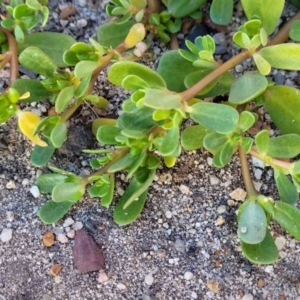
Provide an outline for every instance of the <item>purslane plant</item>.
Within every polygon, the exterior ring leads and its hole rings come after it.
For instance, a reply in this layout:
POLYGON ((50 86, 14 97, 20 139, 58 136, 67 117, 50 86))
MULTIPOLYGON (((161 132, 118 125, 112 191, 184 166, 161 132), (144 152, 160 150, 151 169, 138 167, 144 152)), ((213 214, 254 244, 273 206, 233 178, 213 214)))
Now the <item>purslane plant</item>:
MULTIPOLYGON (((44 223, 53 223, 62 218, 74 204, 82 198, 87 189, 91 197, 101 198, 101 206, 108 207, 114 199, 115 173, 125 172, 129 185, 115 207, 113 220, 120 225, 130 224, 140 215, 147 198, 147 192, 162 161, 168 168, 173 166, 183 150, 194 150, 204 148, 212 154, 214 166, 221 168, 229 163, 234 153, 238 152, 247 195, 246 199, 237 211, 238 231, 243 253, 251 261, 257 263, 272 263, 278 258, 278 251, 268 228, 270 221, 274 220, 300 241, 300 210, 295 206, 300 188, 300 161, 295 160, 300 153, 300 97, 296 88, 276 85, 269 76, 272 68, 288 70, 300 70, 300 45, 295 43, 284 43, 289 36, 297 41, 299 12, 270 40, 269 36, 274 32, 286 1, 278 0, 270 16, 268 2, 241 0, 247 20, 232 37, 234 42, 241 52, 222 64, 215 59, 215 42, 209 35, 198 37, 193 41, 186 40, 187 50, 180 49, 166 52, 160 59, 157 72, 135 61, 147 50, 155 36, 167 43, 179 31, 184 17, 200 18, 201 14, 199 9, 206 1, 150 1, 114 0, 107 7, 108 16, 122 16, 117 21, 103 25, 98 29, 97 40, 90 39, 89 44, 78 42, 66 35, 48 32, 28 34, 29 30, 36 25, 41 11, 43 25, 47 16, 46 1, 22 1, 13 1, 7 9, 9 15, 2 21, 0 29, 1 69, 10 61, 10 86, 0 97, 0 123, 4 123, 14 115, 18 117, 18 125, 21 132, 36 144, 31 156, 32 163, 37 166, 46 165, 56 149, 61 147, 67 138, 67 121, 84 100, 104 109, 109 101, 94 94, 92 88, 100 71, 112 63, 108 71, 108 81, 131 92, 131 96, 122 105, 123 112, 117 120, 102 118, 96 119, 93 124, 93 132, 101 145, 101 149, 83 150, 95 156, 89 163, 95 171, 84 177, 50 166, 51 173, 41 175, 36 181, 41 192, 51 194, 51 199, 40 208, 38 215, 44 223), (253 155, 272 168, 280 199, 276 200, 258 193, 253 186, 246 156, 253 155), (258 115, 252 111, 252 106, 264 106, 282 135, 270 137, 268 130, 262 130, 253 137, 248 132, 258 119, 258 115), (55 114, 42 118, 20 108, 21 102, 35 102, 49 98, 55 109, 55 114), (235 78, 231 70, 245 59, 252 59, 255 68, 235 78), (18 79, 17 63, 42 76, 43 80, 18 79), (197 124, 181 130, 181 124, 190 118, 197 124), (214 97, 228 95, 228 99, 221 103, 213 102, 214 97), (57 45, 49 49, 48 44, 57 45)), ((231 6, 223 7, 222 1, 214 0, 211 5, 211 18, 219 18, 219 24, 228 23, 231 6)))

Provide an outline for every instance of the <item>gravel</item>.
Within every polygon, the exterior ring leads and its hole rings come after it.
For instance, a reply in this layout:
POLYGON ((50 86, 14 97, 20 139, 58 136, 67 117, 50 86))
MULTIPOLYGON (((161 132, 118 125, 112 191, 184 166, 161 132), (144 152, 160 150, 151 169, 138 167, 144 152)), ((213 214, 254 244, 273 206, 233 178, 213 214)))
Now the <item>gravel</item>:
MULTIPOLYGON (((37 216, 37 209, 50 198, 42 194, 36 198, 29 190, 34 184, 38 174, 48 172, 47 168, 37 169, 31 165, 29 160, 32 146, 16 129, 16 119, 0 127, 0 300, 6 300, 67 300, 90 299, 127 300, 236 299, 252 300, 261 299, 300 299, 299 284, 300 244, 277 225, 272 225, 270 229, 280 250, 280 259, 272 266, 251 265, 242 255, 237 235, 236 206, 227 204, 232 199, 243 202, 244 196, 230 196, 238 188, 244 189, 241 179, 240 166, 236 156, 229 165, 222 169, 212 167, 212 157, 205 151, 193 151, 180 157, 173 169, 159 168, 155 185, 150 188, 147 202, 141 217, 130 226, 120 227, 113 222, 112 216, 115 203, 108 209, 101 207, 97 200, 86 197, 72 208, 65 218, 54 225, 43 225, 37 216), (82 274, 73 266, 72 255, 75 231, 82 228, 88 230, 104 253, 105 270, 82 274), (42 244, 42 237, 48 230, 56 234, 55 244, 49 249, 42 244), (59 276, 52 277, 48 271, 56 263, 63 265, 59 276), (262 288, 258 283, 262 278, 265 284, 262 288), (60 243, 62 235, 66 243, 60 243)), ((70 34, 80 41, 87 41, 89 37, 95 38, 95 29, 106 20, 101 1, 65 1, 49 0, 53 11, 46 29, 70 34), (59 20, 59 15, 66 4, 73 4, 78 10, 66 20, 59 20), (87 26, 78 28, 78 23, 85 25, 86 20, 87 26)), ((57 166, 76 173, 89 172, 89 168, 84 161, 88 161, 90 157, 81 153, 81 149, 94 147, 95 143, 86 126, 96 114, 85 105, 82 111, 90 111, 83 115, 87 121, 82 123, 79 115, 70 122, 70 138, 62 151, 58 151, 51 162, 57 166)), ((98 78, 97 93, 111 100, 107 114, 115 116, 120 109, 120 104, 129 95, 107 83, 104 71, 98 78)), ((277 197, 273 179, 264 172, 260 178, 254 184, 266 195, 277 197)), ((292 72, 277 72, 277 80, 295 85, 292 72)), ((229 34, 238 28, 245 19, 240 13, 228 29, 229 34)), ((117 178, 116 200, 124 191, 124 184, 117 178)), ((46 103, 34 106, 43 116, 50 105, 46 103)), ((252 68, 251 62, 247 61, 240 65, 244 69, 252 68)), ((223 36, 215 34, 214 38, 223 46, 223 36)), ((229 52, 223 55, 233 56, 238 50, 232 47, 229 52)), ((159 55, 165 50, 156 45, 154 51, 159 55)), ((193 30, 205 30, 199 26, 193 30)), ((256 169, 262 169, 261 165, 256 165, 256 169)), ((154 67, 154 63, 150 62, 149 66, 154 67)))

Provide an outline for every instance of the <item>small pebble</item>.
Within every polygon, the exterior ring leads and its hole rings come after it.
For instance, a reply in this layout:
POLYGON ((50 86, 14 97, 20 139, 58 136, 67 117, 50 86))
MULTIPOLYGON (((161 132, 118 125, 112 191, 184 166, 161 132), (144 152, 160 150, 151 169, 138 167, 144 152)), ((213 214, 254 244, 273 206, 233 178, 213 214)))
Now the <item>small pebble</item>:
POLYGON ((7 214, 7 219, 10 223, 11 222, 14 220, 14 213, 12 211, 8 211, 7 214))
POLYGON ((265 268, 265 272, 269 273, 273 273, 274 271, 274 270, 273 266, 268 266, 265 268))
POLYGON ((160 258, 164 258, 166 255, 166 251, 163 249, 159 249, 157 252, 157 256, 160 258))
POLYGON ((172 212, 168 211, 167 210, 165 214, 166 218, 168 218, 168 219, 172 218, 172 212))
POLYGON ((242 65, 237 65, 235 66, 235 70, 238 74, 239 73, 243 72, 244 69, 242 65))
POLYGON ((98 282, 101 283, 107 282, 109 279, 106 273, 104 272, 100 272, 98 278, 98 282))
POLYGON ((210 184, 213 185, 218 185, 220 181, 216 176, 212 175, 211 177, 210 175, 210 184))
POLYGON ((222 214, 226 212, 226 206, 224 205, 222 205, 217 208, 217 212, 218 214, 222 214))
POLYGON ((77 0, 77 1, 79 5, 79 6, 84 7, 87 5, 87 1, 85 0, 77 0))
POLYGON ((1 241, 3 242, 7 242, 11 240, 12 238, 12 229, 10 229, 4 228, 2 231, 1 235, 0 236, 1 241))
POLYGON ((54 234, 50 231, 47 232, 43 235, 42 240, 43 244, 47 247, 49 247, 53 246, 53 245, 55 242, 55 238, 54 234))
POLYGON ((55 283, 57 284, 61 283, 61 278, 58 274, 58 276, 55 276, 54 279, 55 283))
POLYGON ((238 188, 236 189, 228 195, 231 197, 231 198, 237 201, 244 201, 247 195, 247 194, 242 188, 238 188))
POLYGON ((193 277, 193 273, 192 273, 188 271, 184 273, 184 279, 187 280, 191 280, 193 277))
POLYGON ((71 230, 67 233, 67 237, 71 239, 73 239, 75 236, 75 230, 71 230))
POLYGON ((40 192, 38 187, 34 185, 34 187, 33 185, 30 189, 30 193, 34 196, 32 197, 37 198, 40 196, 40 192))
POLYGON ((190 191, 188 187, 185 185, 181 184, 179 188, 182 193, 188 195, 190 191))
POLYGON ((83 223, 81 222, 75 222, 73 225, 73 229, 76 231, 83 228, 83 223))
POLYGON ((194 292, 191 293, 191 298, 194 299, 198 299, 198 295, 194 292))
POLYGON ((16 187, 16 186, 15 182, 11 180, 12 181, 10 181, 6 184, 6 188, 9 189, 15 189, 16 187))
POLYGON ((286 240, 283 236, 279 236, 281 237, 277 237, 275 240, 275 243, 279 251, 282 250, 282 249, 284 246, 286 242, 286 240))
POLYGON ((60 234, 57 235, 57 240, 61 243, 63 244, 68 243, 69 240, 68 239, 65 234, 60 233, 60 234))
POLYGON ((29 184, 29 180, 26 178, 22 180, 22 185, 25 186, 29 184))
POLYGON ((216 221, 216 225, 219 226, 225 223, 225 219, 221 216, 219 216, 216 221))
POLYGON ((67 5, 69 6, 64 7, 60 14, 60 18, 63 20, 65 20, 69 18, 70 16, 75 14, 76 12, 76 7, 72 5, 67 5))
POLYGON ((126 286, 122 283, 118 283, 117 286, 117 288, 121 290, 125 290, 126 288, 126 286))
POLYGON ((149 274, 145 277, 145 283, 150 286, 153 284, 154 280, 154 279, 151 273, 149 274))
POLYGON ((74 220, 70 217, 69 217, 64 221, 63 226, 63 227, 67 227, 73 224, 74 224, 74 220))
POLYGON ((184 241, 180 239, 176 239, 174 245, 175 249, 180 252, 183 253, 187 252, 186 251, 186 247, 184 241))
POLYGON ((242 299, 243 300, 253 300, 254 299, 252 294, 245 294, 242 299))
POLYGON ((87 26, 87 20, 83 19, 81 19, 77 21, 76 24, 78 28, 83 28, 87 26))

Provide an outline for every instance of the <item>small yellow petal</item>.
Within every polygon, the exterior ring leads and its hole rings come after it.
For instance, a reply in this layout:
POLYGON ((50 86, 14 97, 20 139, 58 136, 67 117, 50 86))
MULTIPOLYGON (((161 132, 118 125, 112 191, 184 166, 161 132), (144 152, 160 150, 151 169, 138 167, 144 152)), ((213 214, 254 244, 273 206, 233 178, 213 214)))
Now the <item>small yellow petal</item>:
POLYGON ((32 112, 27 112, 19 111, 17 112, 18 120, 18 124, 21 132, 29 139, 34 143, 42 147, 46 147, 48 146, 46 142, 41 139, 38 135, 33 135, 34 132, 36 127, 40 121, 40 118, 32 112))
POLYGON ((142 41, 145 37, 146 33, 144 25, 142 23, 138 23, 134 25, 133 25, 130 30, 125 40, 126 49, 127 48, 132 48, 138 43, 142 41))

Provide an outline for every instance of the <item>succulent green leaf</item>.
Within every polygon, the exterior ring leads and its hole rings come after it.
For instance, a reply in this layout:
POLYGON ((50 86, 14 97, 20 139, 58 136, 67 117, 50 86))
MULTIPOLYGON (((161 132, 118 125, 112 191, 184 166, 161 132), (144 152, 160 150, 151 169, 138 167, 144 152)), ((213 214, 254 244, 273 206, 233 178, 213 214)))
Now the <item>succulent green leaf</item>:
POLYGON ((261 243, 264 239, 266 235, 267 225, 267 220, 266 215, 263 209, 257 202, 252 200, 248 200, 248 202, 243 204, 238 213, 238 235, 242 241, 248 244, 256 244, 261 243))
POLYGON ((270 264, 274 262, 278 259, 279 255, 279 252, 273 239, 273 238, 268 229, 267 228, 266 235, 263 241, 257 244, 248 244, 242 241, 241 242, 242 251, 248 260, 254 263, 259 264, 270 264))
POLYGON ((170 13, 171 13, 173 17, 178 18, 182 18, 192 13, 201 7, 206 1, 204 0, 189 0, 183 1, 173 0, 169 0, 167 4, 167 8, 170 13))
POLYGON ((280 199, 284 202, 291 204, 295 204, 297 202, 298 198, 298 193, 296 188, 293 184, 288 178, 287 176, 278 170, 274 169, 274 176, 276 184, 280 197, 280 199))
POLYGON ((131 181, 117 205, 114 212, 114 221, 121 226, 126 225, 133 222, 140 214, 146 201, 147 194, 147 190, 150 185, 154 179, 156 171, 154 168, 150 173, 147 179, 143 182, 138 182, 134 177, 131 181))
POLYGON ((222 134, 226 134, 232 132, 236 126, 238 122, 239 115, 237 111, 233 108, 229 106, 221 104, 203 102, 193 105, 192 108, 193 110, 190 115, 193 120, 204 126, 209 129, 217 132, 222 134))
POLYGON ((193 125, 195 126, 188 127, 182 132, 181 137, 181 143, 182 147, 186 150, 195 150, 201 148, 203 145, 203 140, 206 135, 211 132, 210 130, 206 128, 201 125, 193 125))
POLYGON ((37 47, 28 47, 20 54, 19 59, 19 60, 23 67, 24 67, 30 70, 46 77, 53 77, 54 73, 57 68, 57 67, 54 62, 50 59, 50 57, 37 47))
POLYGON ((105 196, 102 197, 101 201, 101 205, 108 208, 112 201, 113 200, 114 192, 115 185, 114 174, 111 174, 109 177, 109 187, 107 192, 105 196))
POLYGON ((91 197, 103 197, 107 194, 109 190, 109 186, 108 184, 104 184, 100 186, 96 183, 89 189, 89 193, 91 197))
POLYGON ((228 137, 226 135, 214 132, 211 132, 204 137, 203 141, 203 145, 208 151, 212 151, 218 148, 228 141, 228 137))
POLYGON ((213 22, 220 25, 228 25, 230 22, 232 17, 233 7, 233 0, 224 1, 222 0, 213 0, 213 1, 210 8, 210 16, 213 22))
POLYGON ((123 129, 127 129, 141 131, 145 131, 149 129, 154 125, 157 123, 152 119, 153 109, 146 107, 141 107, 141 108, 133 112, 129 112, 129 113, 126 112, 121 114, 117 121, 117 127, 123 129))
POLYGON ((106 125, 102 125, 104 126, 99 127, 96 137, 99 142, 103 144, 114 145, 118 144, 115 138, 115 137, 121 133, 121 129, 114 126, 106 125))
POLYGON ((127 179, 131 177, 138 169, 144 162, 146 158, 147 154, 147 150, 145 149, 139 153, 139 154, 134 157, 135 158, 133 164, 129 167, 127 176, 126 177, 127 179))
POLYGON ((300 134, 300 113, 299 115, 300 107, 300 95, 299 90, 291 87, 285 86, 271 86, 263 93, 262 102, 267 110, 275 124, 284 134, 293 133, 300 134), (288 99, 288 101, 285 100, 288 99))
POLYGON ((57 113, 60 113, 66 109, 72 100, 74 96, 75 89, 74 86, 67 86, 60 91, 56 99, 55 104, 55 109, 57 113))
POLYGON ((80 62, 76 64, 74 71, 75 76, 79 78, 83 78, 91 76, 94 71, 99 67, 99 62, 89 61, 87 61, 83 60, 85 61, 80 61, 80 62))
POLYGON ((299 240, 300 240, 300 210, 294 206, 290 204, 284 202, 278 201, 276 201, 274 207, 274 211, 272 215, 272 218, 278 223, 287 231, 292 235, 299 240))
POLYGON ((74 96, 77 98, 79 98, 83 96, 87 90, 91 79, 91 76, 89 76, 82 78, 82 79, 80 83, 77 87, 74 92, 74 96))
POLYGON ((253 19, 248 21, 242 26, 244 30, 248 35, 249 37, 253 37, 258 34, 260 33, 261 25, 261 20, 257 19, 253 19))
POLYGON ((31 46, 36 47, 40 49, 59 67, 66 67, 67 65, 63 60, 63 56, 64 52, 68 50, 72 44, 76 42, 72 36, 61 33, 49 32, 43 32, 41 33, 32 33, 25 36, 23 43, 18 43, 18 52, 20 53, 27 48, 31 46))
POLYGON ((257 67, 259 71, 262 75, 267 75, 269 74, 271 70, 271 66, 268 61, 267 61, 258 53, 254 53, 253 58, 257 67))
POLYGON ((299 42, 300 40, 300 20, 297 20, 292 23, 291 28, 289 33, 289 37, 293 40, 297 42, 299 42))
POLYGON ((127 61, 122 61, 113 64, 110 68, 108 74, 108 78, 110 82, 116 85, 121 86, 124 79, 129 75, 134 75, 138 77, 142 80, 146 82, 152 88, 161 89, 167 87, 162 77, 158 74, 152 70, 150 68, 135 62, 127 61))
POLYGON ((149 86, 146 81, 135 75, 127 75, 123 80, 121 84, 124 89, 131 90, 135 91, 141 89, 149 88, 149 86))
POLYGON ((105 24, 100 26, 97 31, 97 38, 99 43, 103 46, 115 48, 122 42, 124 41, 130 29, 135 23, 136 22, 130 21, 126 21, 128 22, 124 22, 121 26, 115 22, 105 24))
POLYGON ((51 97, 52 93, 46 89, 44 87, 40 82, 36 80, 26 79, 17 79, 12 83, 12 87, 16 89, 19 93, 21 95, 29 91, 30 95, 28 98, 19 100, 21 102, 37 102, 45 99, 51 97))
POLYGON ((46 139, 46 141, 48 145, 47 147, 42 147, 38 145, 35 146, 34 149, 31 154, 30 161, 34 166, 41 167, 46 165, 49 161, 53 154, 55 150, 55 148, 52 144, 50 140, 46 139))
POLYGON ((31 9, 38 10, 41 8, 41 4, 36 0, 26 0, 26 2, 25 2, 27 6, 31 8, 31 9))
POLYGON ((266 155, 268 153, 270 142, 269 132, 266 130, 261 130, 255 137, 255 143, 258 150, 262 155, 266 155))
POLYGON ((299 70, 300 68, 300 45, 295 43, 284 43, 286 44, 281 44, 273 46, 269 46, 264 48, 259 51, 259 54, 274 68, 289 70, 299 70))
POLYGON ((268 82, 266 77, 257 72, 248 72, 243 75, 235 79, 231 87, 229 95, 229 102, 236 104, 241 104, 249 102, 251 100, 265 91, 268 86, 268 82))
POLYGON ((162 90, 155 89, 151 89, 147 91, 146 91, 145 95, 143 99, 143 102, 145 106, 155 109, 161 109, 168 110, 178 108, 182 107, 181 106, 181 98, 179 94, 172 94, 162 90))
POLYGON ((233 154, 234 154, 235 150, 231 142, 229 141, 227 141, 222 147, 218 149, 213 158, 213 162, 214 166, 219 167, 219 168, 223 167, 230 162, 231 159, 233 154))
POLYGON ((85 185, 84 187, 81 183, 71 182, 63 182, 56 185, 55 185, 52 191, 52 198, 54 202, 63 202, 67 201, 71 202, 75 202, 82 198, 84 194, 85 190, 85 185))
POLYGON ((244 111, 240 114, 238 123, 237 125, 238 129, 242 131, 242 132, 246 132, 248 129, 252 127, 256 120, 254 114, 248 111, 244 111))
POLYGON ((267 151, 267 155, 272 157, 279 158, 292 158, 296 156, 300 153, 300 135, 294 134, 287 134, 270 139, 269 147, 267 151))
POLYGON ((48 174, 43 174, 37 178, 36 183, 41 193, 51 193, 55 185, 56 185, 63 182, 67 179, 67 176, 65 175, 53 173, 46 173, 48 174))
POLYGON ((277 27, 278 21, 282 13, 285 1, 283 0, 265 0, 263 3, 259 0, 241 0, 242 5, 245 13, 248 19, 251 20, 254 16, 262 21, 262 26, 265 30, 269 36, 274 30, 277 27), (272 12, 269 11, 272 6, 272 12))
POLYGON ((46 202, 39 210, 37 214, 44 224, 51 224, 56 222, 62 218, 69 210, 73 204, 73 203, 68 201, 62 202, 54 202, 53 200, 49 200, 51 201, 46 202))
POLYGON ((148 170, 157 169, 161 163, 160 159, 155 155, 151 154, 148 154, 147 161, 147 168, 150 169, 148 170))
POLYGON ((109 167, 108 172, 113 173, 123 170, 124 170, 131 166, 134 162, 136 158, 131 156, 132 155, 128 154, 127 155, 117 161, 112 165, 109 167))
POLYGON ((246 154, 249 153, 250 149, 251 150, 253 143, 253 139, 249 137, 243 137, 240 142, 240 144, 246 154))
POLYGON ((56 125, 51 132, 50 139, 52 143, 55 148, 60 148, 67 139, 67 128, 65 123, 60 123, 56 125))
POLYGON ((177 50, 172 50, 165 53, 161 58, 159 62, 157 71, 159 75, 163 78, 166 84, 168 89, 175 92, 181 92, 187 89, 184 83, 185 76, 200 70, 198 68, 193 66, 192 62, 185 59, 179 54, 177 50))
POLYGON ((155 140, 155 144, 157 148, 161 155, 166 156, 171 156, 171 155, 177 147, 179 142, 179 128, 177 127, 173 127, 175 128, 170 129, 164 137, 160 137, 155 140))
POLYGON ((192 62, 196 61, 199 57, 198 55, 199 49, 197 48, 198 50, 197 55, 192 52, 190 52, 186 50, 182 49, 178 49, 178 53, 179 53, 181 57, 190 62, 192 62))

